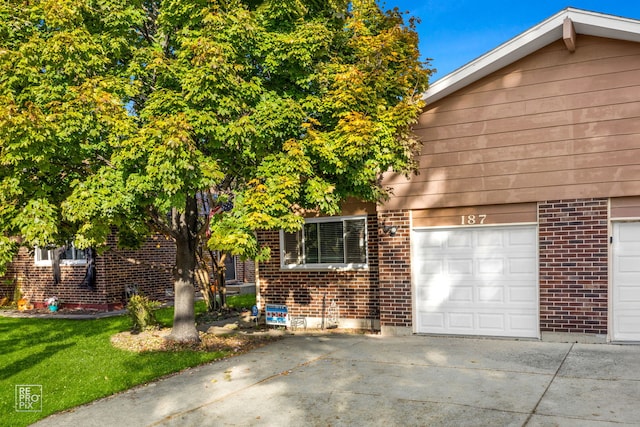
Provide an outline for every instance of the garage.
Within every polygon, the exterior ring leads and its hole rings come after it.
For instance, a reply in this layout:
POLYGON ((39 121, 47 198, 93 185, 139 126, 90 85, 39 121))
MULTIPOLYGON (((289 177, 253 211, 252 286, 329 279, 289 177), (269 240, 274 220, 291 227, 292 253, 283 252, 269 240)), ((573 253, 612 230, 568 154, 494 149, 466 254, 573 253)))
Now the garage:
POLYGON ((417 333, 539 338, 537 266, 537 229, 535 225, 500 226, 436 228, 414 229, 412 233, 412 253, 415 329, 417 333))
POLYGON ((612 305, 611 310, 612 318, 611 341, 627 341, 640 342, 640 222, 613 222, 612 260, 612 305))

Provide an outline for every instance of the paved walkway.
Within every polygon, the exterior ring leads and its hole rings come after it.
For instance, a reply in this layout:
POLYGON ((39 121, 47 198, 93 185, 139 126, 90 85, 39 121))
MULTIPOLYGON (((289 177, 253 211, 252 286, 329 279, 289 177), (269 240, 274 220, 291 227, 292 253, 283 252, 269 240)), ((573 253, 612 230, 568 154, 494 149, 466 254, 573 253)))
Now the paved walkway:
POLYGON ((414 336, 410 337, 388 337, 357 335, 306 336, 297 334, 252 352, 189 370, 181 374, 42 420, 37 426, 276 426, 465 426, 603 426, 640 425, 640 346, 597 345, 524 341, 414 336))

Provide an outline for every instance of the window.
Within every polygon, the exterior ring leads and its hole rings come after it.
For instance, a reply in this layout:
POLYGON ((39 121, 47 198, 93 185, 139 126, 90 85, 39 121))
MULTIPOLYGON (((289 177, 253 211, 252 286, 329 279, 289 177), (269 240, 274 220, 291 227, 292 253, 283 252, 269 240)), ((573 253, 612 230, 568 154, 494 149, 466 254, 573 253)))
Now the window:
MULTIPOLYGON (((86 255, 85 250, 75 248, 73 244, 69 244, 64 249, 60 257, 60 265, 81 264, 86 264, 86 255)), ((51 266, 54 258, 55 248, 40 248, 36 247, 35 252, 35 264, 39 266, 51 266)))
POLYGON ((367 248, 366 217, 330 217, 332 218, 308 219, 305 223, 302 230, 294 233, 281 232, 281 256, 283 268, 294 269, 299 268, 304 269, 367 268, 367 248))

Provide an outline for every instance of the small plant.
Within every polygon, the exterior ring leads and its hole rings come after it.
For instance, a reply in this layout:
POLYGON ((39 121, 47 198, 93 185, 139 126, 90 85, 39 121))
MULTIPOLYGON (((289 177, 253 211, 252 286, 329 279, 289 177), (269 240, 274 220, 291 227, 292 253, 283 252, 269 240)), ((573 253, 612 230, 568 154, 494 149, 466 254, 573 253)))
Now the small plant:
POLYGON ((152 300, 143 295, 138 294, 130 297, 127 306, 127 311, 132 321, 132 332, 140 332, 144 330, 156 328, 159 324, 154 311, 160 307, 160 302, 152 300))

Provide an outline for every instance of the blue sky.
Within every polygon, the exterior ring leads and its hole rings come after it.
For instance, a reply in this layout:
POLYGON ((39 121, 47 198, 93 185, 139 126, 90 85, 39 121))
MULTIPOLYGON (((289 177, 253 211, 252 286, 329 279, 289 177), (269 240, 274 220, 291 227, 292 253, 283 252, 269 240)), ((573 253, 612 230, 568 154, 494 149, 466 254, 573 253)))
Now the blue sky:
POLYGON ((569 3, 555 0, 541 0, 530 2, 521 1, 439 0, 380 0, 381 5, 387 10, 395 7, 421 19, 418 29, 420 37, 420 52, 424 58, 432 58, 431 66, 437 70, 430 80, 433 82, 548 18, 561 10, 570 7, 625 17, 640 20, 640 0, 569 0, 569 3))

